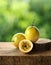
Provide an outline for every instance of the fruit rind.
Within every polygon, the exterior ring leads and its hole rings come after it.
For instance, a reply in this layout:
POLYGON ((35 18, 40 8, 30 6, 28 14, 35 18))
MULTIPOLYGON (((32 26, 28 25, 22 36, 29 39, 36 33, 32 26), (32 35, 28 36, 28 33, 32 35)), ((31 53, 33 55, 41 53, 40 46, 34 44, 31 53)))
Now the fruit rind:
POLYGON ((26 30, 25 33, 26 39, 27 39, 33 42, 33 43, 37 41, 39 38, 39 31, 37 27, 33 26, 29 26, 26 30))
POLYGON ((27 40, 22 40, 19 44, 19 50, 24 53, 28 53, 32 50, 33 46, 33 43, 31 41, 27 40), (24 46, 24 43, 23 42, 26 42, 30 44, 28 45, 32 46, 27 50, 26 51, 20 46, 22 46, 22 42, 24 46))
POLYGON ((12 38, 13 44, 15 47, 18 47, 20 41, 24 39, 25 39, 25 35, 22 33, 16 33, 15 36, 14 34, 12 38))

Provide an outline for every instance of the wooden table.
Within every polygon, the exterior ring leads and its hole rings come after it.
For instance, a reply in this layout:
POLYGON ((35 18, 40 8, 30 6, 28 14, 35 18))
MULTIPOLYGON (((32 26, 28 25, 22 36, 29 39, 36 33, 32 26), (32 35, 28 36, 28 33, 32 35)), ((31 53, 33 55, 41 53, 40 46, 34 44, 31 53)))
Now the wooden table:
POLYGON ((32 52, 28 54, 24 54, 22 53, 16 48, 12 45, 12 42, 0 42, 0 65, 51 65, 51 50, 44 51, 38 52, 40 51, 34 52, 32 54, 32 52))

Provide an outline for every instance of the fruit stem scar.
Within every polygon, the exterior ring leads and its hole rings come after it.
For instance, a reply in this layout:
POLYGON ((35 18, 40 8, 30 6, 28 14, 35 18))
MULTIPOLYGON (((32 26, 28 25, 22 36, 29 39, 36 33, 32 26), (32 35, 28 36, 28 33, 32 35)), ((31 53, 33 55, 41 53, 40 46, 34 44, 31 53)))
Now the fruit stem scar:
POLYGON ((34 19, 31 24, 31 26, 34 26, 34 19))

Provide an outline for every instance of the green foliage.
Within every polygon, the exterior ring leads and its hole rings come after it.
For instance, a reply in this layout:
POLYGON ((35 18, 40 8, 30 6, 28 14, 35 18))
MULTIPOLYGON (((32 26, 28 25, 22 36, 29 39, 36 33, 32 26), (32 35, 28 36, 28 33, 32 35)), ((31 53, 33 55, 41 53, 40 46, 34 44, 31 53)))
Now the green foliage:
POLYGON ((33 21, 33 24, 39 28, 40 33, 40 37, 49 38, 51 39, 51 1, 49 0, 0 0, 0 41, 11 41, 11 37, 12 39, 13 34, 20 32, 24 32, 27 27, 32 24, 33 21))
POLYGON ((50 38, 51 40, 51 0, 34 0, 30 1, 29 5, 30 3, 30 9, 28 9, 32 12, 33 11, 34 13, 34 11, 40 16, 41 20, 42 21, 39 21, 38 25, 36 22, 35 25, 37 25, 39 27, 40 33, 40 37, 50 38))

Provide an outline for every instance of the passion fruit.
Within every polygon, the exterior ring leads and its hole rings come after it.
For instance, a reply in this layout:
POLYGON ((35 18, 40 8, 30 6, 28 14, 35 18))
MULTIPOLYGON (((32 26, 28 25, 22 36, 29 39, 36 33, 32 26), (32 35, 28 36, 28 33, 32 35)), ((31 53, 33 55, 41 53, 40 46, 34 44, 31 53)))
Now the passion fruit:
POLYGON ((33 43, 31 41, 27 40, 22 40, 21 42, 20 40, 19 46, 19 50, 24 53, 27 53, 31 51, 33 47, 33 43))
POLYGON ((33 26, 29 26, 25 31, 25 33, 26 39, 32 41, 33 43, 37 41, 39 37, 39 31, 37 27, 33 26))
POLYGON ((19 42, 24 39, 25 39, 25 35, 22 33, 16 33, 18 34, 14 34, 12 38, 13 44, 16 48, 17 47, 19 46, 19 42))

